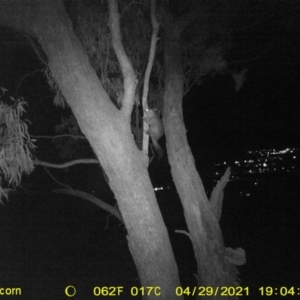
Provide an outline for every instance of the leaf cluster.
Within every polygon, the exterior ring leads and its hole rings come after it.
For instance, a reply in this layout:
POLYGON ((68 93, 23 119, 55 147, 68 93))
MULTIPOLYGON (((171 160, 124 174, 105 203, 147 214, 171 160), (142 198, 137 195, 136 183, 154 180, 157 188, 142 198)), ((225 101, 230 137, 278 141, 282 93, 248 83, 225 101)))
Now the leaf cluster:
MULTIPOLYGON (((75 30, 82 43, 89 58, 90 63, 95 70, 104 88, 115 105, 120 108, 123 94, 123 79, 119 64, 112 46, 107 3, 99 1, 81 1, 74 14, 70 15, 74 25, 75 30)), ((120 17, 122 41, 125 50, 131 62, 138 80, 137 95, 141 95, 143 84, 143 77, 147 66, 152 30, 150 16, 150 9, 148 1, 125 0, 118 3, 120 17)), ((162 70, 157 63, 154 67, 155 78, 162 70)))
POLYGON ((1 201, 2 197, 7 198, 10 190, 8 187, 12 186, 14 190, 20 183, 22 173, 28 174, 32 172, 34 168, 32 151, 35 149, 34 140, 31 140, 28 131, 28 127, 25 121, 21 119, 25 109, 24 107, 26 103, 22 98, 17 99, 10 97, 4 103, 4 96, 7 90, 1 88, 2 94, 0 97, 0 170, 0 203, 4 203, 1 201), (5 187, 5 183, 7 183, 7 187, 5 187))

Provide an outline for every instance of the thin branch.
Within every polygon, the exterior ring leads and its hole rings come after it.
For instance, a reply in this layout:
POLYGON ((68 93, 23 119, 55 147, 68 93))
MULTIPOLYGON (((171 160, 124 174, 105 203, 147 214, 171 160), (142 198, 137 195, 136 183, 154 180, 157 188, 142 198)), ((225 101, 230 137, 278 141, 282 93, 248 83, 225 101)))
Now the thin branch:
POLYGON ((44 169, 48 175, 49 175, 51 179, 61 186, 65 187, 69 189, 72 189, 70 186, 61 182, 51 174, 49 170, 44 166, 44 169))
MULTIPOLYGON (((159 24, 156 17, 156 2, 155 0, 151 0, 151 13, 152 33, 148 63, 145 74, 143 90, 142 101, 142 105, 144 109, 147 109, 148 107, 147 101, 149 88, 149 84, 151 72, 153 65, 158 37, 159 24)), ((148 156, 149 135, 144 133, 143 136, 143 152, 148 156)), ((144 131, 148 131, 149 124, 148 124, 144 121, 143 125, 144 131)))
POLYGON ((33 39, 30 35, 26 34, 25 35, 25 36, 29 41, 33 49, 36 53, 36 54, 42 63, 46 66, 48 66, 48 64, 46 60, 42 57, 40 51, 39 51, 37 46, 33 39))
POLYGON ((35 136, 36 135, 31 135, 32 138, 45 138, 52 139, 66 137, 71 137, 75 139, 86 139, 86 137, 82 135, 65 134, 60 134, 62 135, 48 136, 41 135, 35 136))
POLYGON ((41 161, 37 159, 34 160, 34 165, 38 165, 52 168, 61 169, 62 169, 79 164, 98 164, 99 166, 99 161, 96 159, 79 159, 64 163, 60 164, 56 164, 43 161, 41 161))
POLYGON ((123 224, 124 222, 122 216, 119 210, 116 208, 112 206, 101 200, 95 196, 85 192, 79 190, 67 189, 56 189, 52 192, 58 193, 76 196, 84 199, 87 200, 101 208, 110 213, 120 220, 123 224))
MULTIPOLYGON (((197 82, 201 77, 204 77, 210 74, 211 73, 207 72, 205 73, 201 73, 196 76, 190 84, 186 84, 185 86, 185 90, 184 91, 183 96, 185 96, 197 82)), ((185 77, 186 79, 186 76, 185 77)))
POLYGON ((271 50, 273 45, 276 44, 277 40, 276 40, 267 45, 267 46, 260 54, 254 57, 246 59, 234 60, 236 61, 229 62, 226 64, 230 66, 231 65, 241 63, 245 63, 259 60, 260 59, 267 53, 271 50))
POLYGON ((148 107, 147 104, 147 100, 149 88, 149 84, 151 72, 153 65, 155 55, 156 45, 158 39, 157 36, 158 36, 159 24, 157 20, 155 11, 156 7, 156 5, 155 0, 151 0, 151 13, 152 33, 150 49, 148 62, 146 70, 145 75, 143 90, 143 94, 142 99, 143 107, 144 109, 148 107))
POLYGON ((33 70, 35 71, 26 74, 20 79, 18 81, 16 88, 16 90, 19 90, 19 88, 22 83, 27 77, 32 75, 38 72, 42 72, 42 70, 33 70))

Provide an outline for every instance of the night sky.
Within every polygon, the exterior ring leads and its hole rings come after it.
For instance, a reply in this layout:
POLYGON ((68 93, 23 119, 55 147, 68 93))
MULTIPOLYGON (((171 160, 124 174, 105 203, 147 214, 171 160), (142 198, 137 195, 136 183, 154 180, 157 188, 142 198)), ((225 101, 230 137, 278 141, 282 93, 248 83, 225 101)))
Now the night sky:
POLYGON ((300 57, 299 53, 300 35, 299 6, 295 2, 274 1, 274 3, 286 4, 272 7, 273 12, 268 12, 261 21, 243 29, 233 31, 232 48, 225 57, 228 63, 228 68, 247 69, 246 79, 241 89, 237 94, 234 88, 234 82, 230 73, 205 78, 202 85, 194 89, 191 93, 187 95, 184 104, 185 121, 188 129, 188 136, 195 153, 205 147, 207 153, 212 151, 214 155, 223 157, 232 153, 237 154, 248 149, 295 146, 299 147, 300 77, 300 57))

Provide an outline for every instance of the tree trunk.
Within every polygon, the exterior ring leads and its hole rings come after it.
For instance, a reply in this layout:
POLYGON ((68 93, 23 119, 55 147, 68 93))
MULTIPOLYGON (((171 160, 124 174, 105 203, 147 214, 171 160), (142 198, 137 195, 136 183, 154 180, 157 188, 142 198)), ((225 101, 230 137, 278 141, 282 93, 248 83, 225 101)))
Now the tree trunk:
MULTIPOLYGON (((198 266, 198 285, 216 287, 235 285, 237 280, 232 274, 232 270, 233 266, 226 261, 222 235, 218 221, 212 210, 204 189, 201 179, 196 169, 193 157, 187 140, 182 111, 182 102, 184 82, 184 77, 181 64, 180 45, 180 34, 182 30, 177 23, 170 22, 165 26, 166 32, 166 36, 164 53, 165 63, 165 81, 164 110, 163 117, 166 137, 168 156, 171 169, 172 175, 184 209, 184 213, 189 232, 189 236, 193 245, 194 250, 198 266)), ((224 299, 224 297, 218 296, 214 299, 224 299)), ((211 299, 211 297, 201 297, 201 299, 211 299)), ((233 273, 235 276, 235 268, 233 273)))
MULTIPOLYGON (((0 2, 0 23, 26 32, 37 39, 47 56, 50 69, 53 76, 77 120, 82 131, 90 143, 109 179, 109 184, 115 195, 128 233, 128 243, 136 265, 142 286, 159 286, 161 294, 160 299, 179 299, 174 292, 179 283, 178 271, 170 243, 168 234, 159 209, 147 169, 147 164, 142 152, 138 151, 132 136, 128 119, 118 110, 114 107, 89 63, 81 45, 73 30, 72 25, 65 11, 62 1, 56 0, 47 1, 33 0, 28 1, 20 0, 13 1, 9 0, 0 2)), ((157 299, 157 295, 152 294, 144 296, 144 299, 157 299)))

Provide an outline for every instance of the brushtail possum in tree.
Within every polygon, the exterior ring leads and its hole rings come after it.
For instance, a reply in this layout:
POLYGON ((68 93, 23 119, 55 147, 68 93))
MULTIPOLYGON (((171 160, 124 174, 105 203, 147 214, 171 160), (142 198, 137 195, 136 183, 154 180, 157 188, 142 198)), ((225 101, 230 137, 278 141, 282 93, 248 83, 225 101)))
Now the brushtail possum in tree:
POLYGON ((149 124, 149 128, 146 132, 151 138, 154 147, 158 155, 158 159, 162 157, 164 152, 160 145, 158 144, 158 140, 162 137, 164 133, 164 129, 162 121, 154 110, 150 109, 146 109, 145 112, 144 121, 149 124))

